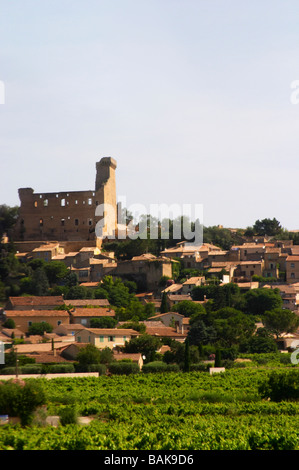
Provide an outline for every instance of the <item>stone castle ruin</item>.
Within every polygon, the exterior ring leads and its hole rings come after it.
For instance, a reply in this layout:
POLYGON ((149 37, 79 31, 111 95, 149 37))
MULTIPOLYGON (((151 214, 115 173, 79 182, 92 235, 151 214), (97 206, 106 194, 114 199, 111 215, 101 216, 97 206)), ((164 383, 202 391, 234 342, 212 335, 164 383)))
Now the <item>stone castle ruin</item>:
POLYGON ((115 177, 116 161, 110 157, 105 157, 96 163, 96 172, 95 189, 86 191, 75 191, 52 193, 35 193, 32 188, 19 188, 20 208, 19 215, 15 230, 14 239, 18 241, 52 240, 65 241, 95 241, 97 237, 96 232, 96 227, 99 222, 103 225, 103 232, 108 236, 114 234, 117 226, 117 206, 115 177), (115 217, 108 217, 96 215, 97 207, 105 204, 114 209, 115 217))

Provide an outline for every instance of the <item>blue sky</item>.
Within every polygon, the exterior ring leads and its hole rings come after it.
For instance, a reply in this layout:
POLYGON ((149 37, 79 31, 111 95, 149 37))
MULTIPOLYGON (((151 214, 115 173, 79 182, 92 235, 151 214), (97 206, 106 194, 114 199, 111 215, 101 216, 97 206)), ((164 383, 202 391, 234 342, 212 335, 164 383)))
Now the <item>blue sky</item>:
POLYGON ((291 83, 299 78, 299 31, 298 24, 299 4, 297 0, 268 1, 220 0, 58 0, 0 0, 0 80, 5 84, 5 103, 0 105, 0 156, 1 168, 0 203, 14 205, 19 203, 17 191, 19 187, 32 187, 37 192, 49 192, 93 189, 95 180, 95 162, 106 155, 117 159, 117 192, 119 198, 125 198, 128 206, 138 203, 148 208, 153 204, 202 204, 205 226, 221 224, 227 227, 246 227, 254 224, 255 220, 274 216, 288 229, 299 229, 298 191, 299 121, 299 106, 291 103, 291 83))

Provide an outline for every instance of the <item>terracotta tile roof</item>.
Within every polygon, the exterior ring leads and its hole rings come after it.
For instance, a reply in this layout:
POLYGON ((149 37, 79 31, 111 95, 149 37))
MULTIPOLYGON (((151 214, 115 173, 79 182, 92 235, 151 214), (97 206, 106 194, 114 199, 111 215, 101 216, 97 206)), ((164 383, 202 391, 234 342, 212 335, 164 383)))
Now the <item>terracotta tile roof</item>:
POLYGON ((81 285, 79 286, 86 287, 96 287, 100 284, 97 282, 83 282, 79 284, 81 285))
POLYGON ((1 332, 6 337, 12 338, 11 337, 11 336, 13 333, 15 338, 23 336, 25 337, 25 333, 24 332, 20 330, 15 328, 16 329, 3 328, 1 332))
POLYGON ((249 261, 241 261, 236 264, 240 265, 260 265, 264 262, 262 261, 251 261, 247 260, 249 261))
POLYGON ((50 351, 48 352, 42 352, 39 354, 30 354, 30 357, 34 358, 36 363, 42 364, 45 363, 69 363, 73 362, 62 357, 58 352, 50 351))
POLYGON ((198 276, 200 277, 192 277, 186 280, 183 284, 185 285, 192 284, 196 283, 200 281, 205 278, 202 276, 198 276))
POLYGON ((64 300, 62 296, 22 296, 16 297, 10 296, 9 300, 13 306, 35 306, 48 305, 59 306, 64 304, 64 300))
POLYGON ((183 317, 183 315, 176 312, 170 312, 172 311, 164 313, 157 314, 148 318, 148 321, 152 321, 150 320, 155 319, 163 317, 170 315, 174 315, 179 317, 183 317))
POLYGON ((181 288, 182 290, 183 285, 181 284, 171 284, 171 285, 167 287, 162 291, 165 292, 176 292, 180 290, 181 288))
POLYGON ((76 307, 74 311, 70 312, 73 317, 92 317, 111 316, 109 317, 115 316, 115 311, 111 309, 107 308, 100 307, 96 308, 78 308, 76 307))
POLYGON ((52 309, 54 310, 6 310, 5 313, 6 317, 69 317, 69 313, 67 311, 63 310, 56 310, 52 309))
POLYGON ((132 329, 128 329, 124 328, 123 329, 119 328, 92 328, 85 328, 85 330, 89 331, 94 334, 97 335, 103 335, 120 336, 139 335, 140 333, 132 329))
MULTIPOLYGON (((46 343, 28 344, 19 344, 14 346, 14 348, 18 353, 23 354, 34 353, 38 353, 50 351, 52 350, 52 345, 51 341, 50 341, 46 343)), ((66 342, 59 342, 55 343, 55 349, 61 348, 66 346, 66 342)))
POLYGON ((289 255, 286 259, 286 261, 290 262, 295 261, 299 261, 299 255, 289 255))
POLYGON ((44 244, 46 245, 42 245, 32 250, 32 252, 49 251, 50 251, 55 248, 60 246, 58 245, 60 244, 44 244))
POLYGON ((127 359, 131 359, 134 362, 138 362, 141 358, 142 357, 140 353, 120 353, 114 352, 113 357, 114 355, 114 359, 119 360, 127 359))
POLYGON ((192 298, 190 294, 183 295, 185 294, 179 295, 171 294, 167 296, 170 301, 183 301, 188 300, 192 301, 192 298))
POLYGON ((150 253, 145 253, 139 256, 132 257, 133 262, 134 261, 139 261, 156 259, 158 258, 154 255, 150 253))
POLYGON ((108 306, 110 305, 108 299, 75 299, 71 300, 65 300, 65 304, 67 305, 71 305, 75 307, 84 307, 88 306, 99 307, 108 306))
POLYGON ((156 327, 147 327, 146 329, 146 333, 152 336, 167 337, 171 337, 184 338, 186 335, 179 333, 177 333, 175 329, 170 327, 163 327, 165 328, 160 327, 154 328, 156 327))

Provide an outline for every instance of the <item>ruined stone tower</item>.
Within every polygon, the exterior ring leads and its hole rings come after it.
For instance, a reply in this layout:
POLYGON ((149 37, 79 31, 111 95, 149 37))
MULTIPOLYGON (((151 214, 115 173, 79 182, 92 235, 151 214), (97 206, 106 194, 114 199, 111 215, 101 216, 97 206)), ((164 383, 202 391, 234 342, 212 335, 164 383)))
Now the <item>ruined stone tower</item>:
POLYGON ((105 228, 104 233, 111 236, 116 229, 117 217, 117 206, 115 177, 116 161, 110 157, 105 157, 96 163, 96 170, 95 189, 86 191, 74 191, 54 193, 35 193, 32 188, 19 188, 20 207, 19 216, 15 229, 14 239, 27 241, 31 240, 84 241, 96 240, 96 225, 102 217, 96 215, 97 207, 106 204, 115 211, 115 217, 105 219, 103 224, 105 228))

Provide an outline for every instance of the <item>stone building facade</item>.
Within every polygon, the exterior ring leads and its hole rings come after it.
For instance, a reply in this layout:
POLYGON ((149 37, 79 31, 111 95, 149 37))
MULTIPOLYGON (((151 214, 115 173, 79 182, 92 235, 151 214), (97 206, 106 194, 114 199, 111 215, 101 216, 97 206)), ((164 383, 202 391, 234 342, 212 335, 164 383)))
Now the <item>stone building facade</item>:
POLYGON ((83 241, 96 240, 96 225, 101 221, 106 220, 103 229, 104 235, 110 235, 115 233, 117 221, 117 206, 115 177, 116 161, 110 157, 104 157, 96 165, 95 190, 52 193, 35 193, 32 188, 19 188, 20 208, 19 216, 15 230, 14 237, 15 241, 42 240, 78 240, 83 241), (98 210, 104 203, 114 210, 114 217, 108 217, 98 210))

